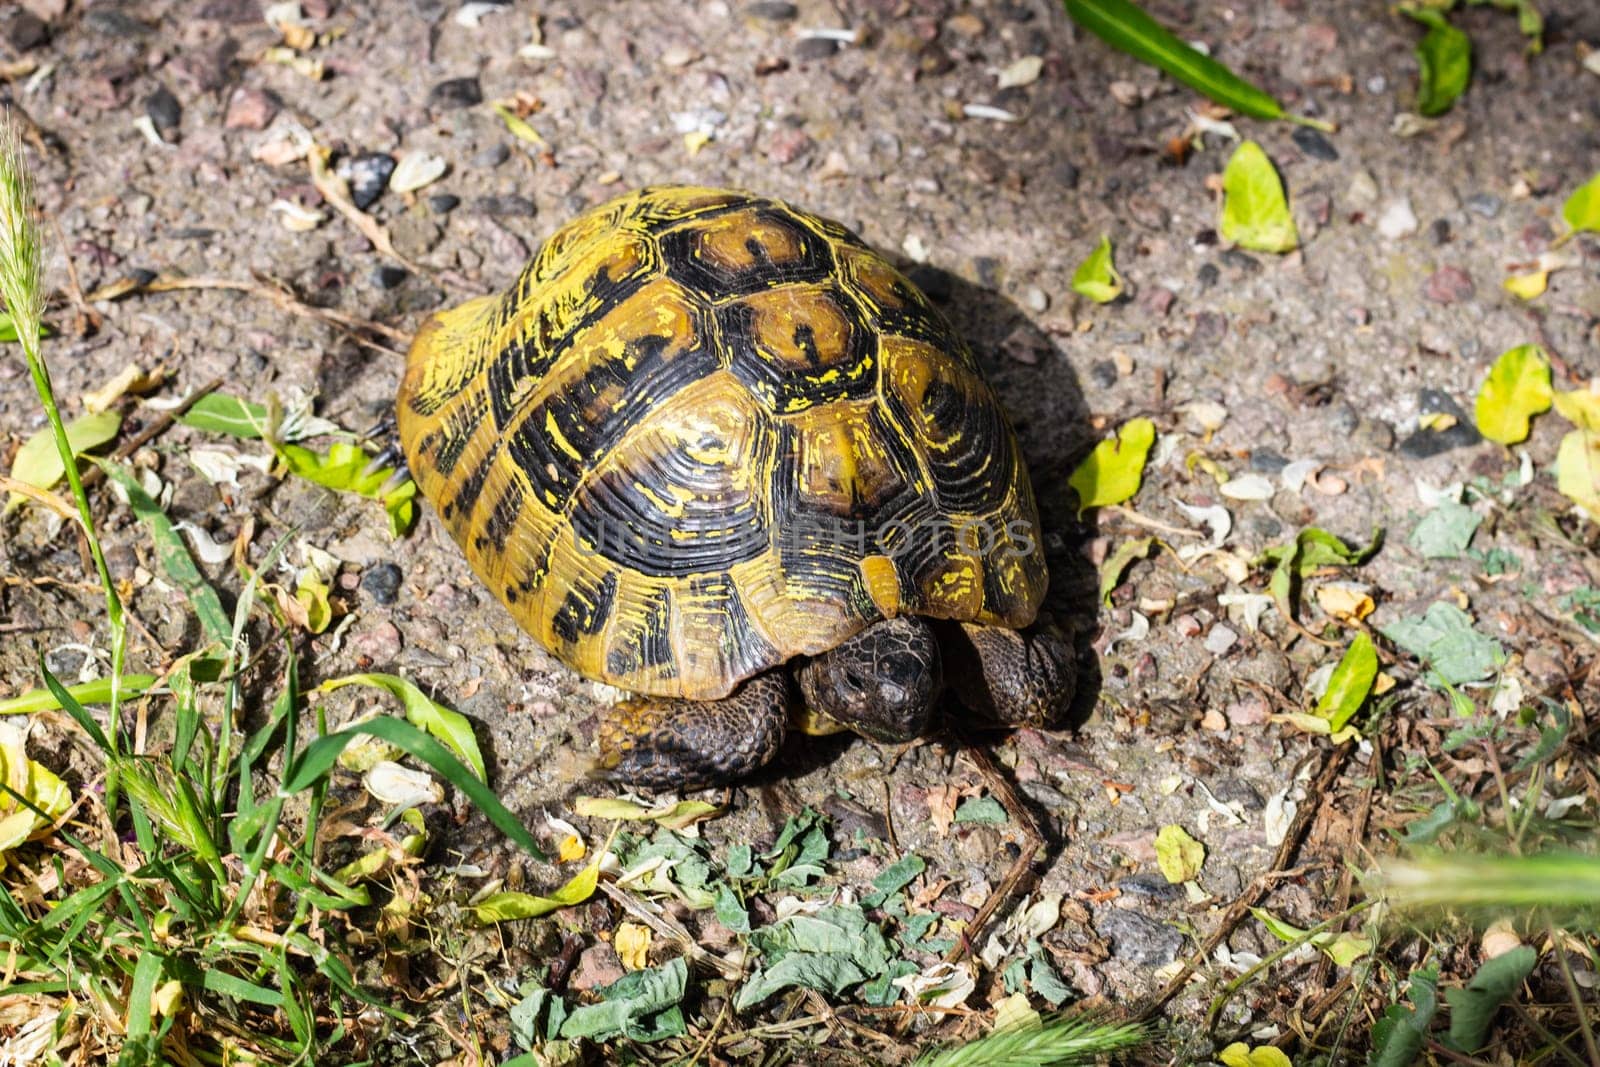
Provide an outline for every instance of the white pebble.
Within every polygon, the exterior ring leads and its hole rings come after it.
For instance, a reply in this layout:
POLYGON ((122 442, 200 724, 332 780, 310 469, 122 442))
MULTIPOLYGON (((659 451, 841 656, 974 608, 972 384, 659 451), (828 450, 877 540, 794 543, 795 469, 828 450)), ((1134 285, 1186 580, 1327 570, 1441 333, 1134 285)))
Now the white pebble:
POLYGON ((1402 197, 1390 202, 1384 209, 1377 223, 1378 232, 1387 240, 1396 240, 1416 232, 1418 228, 1418 221, 1408 197, 1402 197))

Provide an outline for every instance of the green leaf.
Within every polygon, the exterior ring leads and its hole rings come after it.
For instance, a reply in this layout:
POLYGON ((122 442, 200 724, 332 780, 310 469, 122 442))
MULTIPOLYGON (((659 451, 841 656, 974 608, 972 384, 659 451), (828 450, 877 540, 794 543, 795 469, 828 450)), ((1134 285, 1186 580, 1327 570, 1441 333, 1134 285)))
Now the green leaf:
MULTIPOLYGON (((61 708, 62 704, 50 689, 34 689, 4 700, 0 700, 0 716, 31 713, 61 708)), ((112 687, 110 678, 105 678, 63 688, 75 703, 83 705, 110 703, 112 687)), ((156 685, 159 680, 157 676, 146 674, 122 675, 119 693, 122 699, 126 700, 142 695, 156 685)))
POLYGON ((1351 547, 1333 534, 1316 527, 1308 527, 1298 532, 1294 540, 1285 544, 1269 547, 1254 561, 1254 565, 1273 564, 1274 568, 1268 583, 1268 590, 1287 617, 1295 617, 1294 607, 1298 599, 1298 582, 1322 568, 1360 565, 1375 554, 1381 544, 1382 529, 1374 527, 1372 541, 1364 547, 1351 547))
POLYGON ((1281 104, 1269 94, 1234 74, 1228 67, 1178 39, 1137 6, 1127 0, 1064 0, 1069 17, 1113 47, 1163 71, 1211 99, 1241 114, 1260 119, 1277 119, 1286 117, 1281 104))
POLYGON ((1129 420, 1118 431, 1116 438, 1100 442, 1069 478, 1069 485, 1078 493, 1080 517, 1089 508, 1117 504, 1131 499, 1140 489, 1145 461, 1155 438, 1155 427, 1149 419, 1140 417, 1129 420))
POLYGON ((1561 441, 1557 455, 1557 487, 1566 496, 1593 517, 1600 518, 1600 431, 1588 429, 1577 429, 1566 434, 1561 441))
MULTIPOLYGON (((10 314, 6 312, 0 312, 0 343, 15 343, 19 338, 15 324, 10 314)), ((40 329, 40 337, 50 336, 52 332, 48 327, 41 324, 40 329)))
POLYGON ((1245 140, 1237 146, 1224 169, 1223 178, 1224 196, 1219 229, 1224 238, 1244 248, 1259 251, 1281 253, 1292 251, 1298 246, 1298 232, 1289 210, 1282 182, 1276 170, 1260 146, 1255 141, 1245 140))
POLYGON ((1364 703, 1372 688, 1378 669, 1378 660, 1372 640, 1366 633, 1358 633, 1342 657, 1329 680, 1328 686, 1317 706, 1316 713, 1327 721, 1331 732, 1336 733, 1345 727, 1364 703))
POLYGON ((1505 662, 1506 654, 1498 641, 1474 629, 1472 617, 1453 603, 1438 602, 1431 605, 1422 617, 1405 617, 1382 629, 1384 636, 1425 663, 1430 671, 1430 679, 1445 685, 1454 686, 1486 679, 1505 662))
POLYGON ((469 719, 433 701, 414 684, 397 676, 378 673, 363 673, 327 680, 317 687, 317 692, 331 692, 349 685, 361 685, 386 691, 399 700, 403 706, 407 721, 438 739, 469 765, 480 780, 487 781, 485 765, 469 719))
POLYGON ((1159 868, 1169 883, 1176 884, 1193 881, 1200 873, 1206 854, 1205 847, 1178 824, 1169 824, 1160 828, 1155 839, 1155 851, 1159 868))
POLYGON ((1447 112, 1467 87, 1471 74, 1471 40, 1465 33, 1451 25, 1442 12, 1432 8, 1401 7, 1401 12, 1429 28, 1415 50, 1420 69, 1417 108, 1423 116, 1436 116, 1447 112))
POLYGON ((1410 537, 1409 542, 1425 559, 1456 559, 1464 556, 1477 529, 1483 518, 1470 507, 1457 501, 1445 500, 1428 512, 1419 520, 1410 537))
POLYGON ((268 408, 230 395, 213 392, 200 397, 189 409, 176 419, 181 424, 207 432, 219 433, 241 439, 260 439, 270 422, 268 408))
POLYGON ((386 488, 386 484, 395 472, 394 468, 381 468, 365 474, 372 459, 362 449, 348 442, 338 442, 325 455, 295 444, 278 444, 273 447, 290 472, 335 491, 349 492, 382 502, 389 519, 391 534, 398 537, 409 529, 414 518, 416 483, 410 479, 386 488))
POLYGON ((1517 993, 1537 963, 1538 954, 1531 946, 1522 945, 1483 963, 1464 988, 1445 989, 1444 995, 1451 1008, 1449 1031, 1445 1043, 1457 1051, 1468 1054, 1475 1053, 1484 1047, 1494 1018, 1501 1005, 1517 993))
POLYGON ((598 884, 600 856, 547 897, 520 892, 501 892, 492 894, 472 906, 476 921, 485 924, 502 921, 540 917, 560 909, 585 902, 594 894, 598 884))
POLYGON ((1550 409, 1553 399, 1549 361, 1542 347, 1536 344, 1526 344, 1509 349, 1498 357, 1478 392, 1475 403, 1475 420, 1480 433, 1488 439, 1508 445, 1524 441, 1529 434, 1531 417, 1550 409))
POLYGON ((1370 939, 1348 932, 1337 933, 1327 930, 1312 932, 1297 927, 1279 918, 1262 908, 1250 907, 1250 911, 1274 936, 1287 943, 1303 941, 1312 945, 1325 954, 1337 965, 1347 967, 1356 960, 1371 952, 1373 945, 1370 939))
POLYGON ((1391 1004, 1372 1029, 1372 1050, 1368 1059, 1368 1067, 1411 1067, 1421 1052, 1437 1007, 1437 966, 1431 965, 1410 974, 1407 995, 1413 1007, 1391 1004))
POLYGON ((561 1025, 559 1033, 563 1039, 587 1038, 600 1043, 620 1036, 644 1043, 682 1034, 686 1029, 679 1007, 687 987, 687 964, 681 956, 660 966, 630 973, 611 985, 595 991, 604 999, 598 1004, 583 1005, 573 1009, 561 1025))
POLYGON ((1071 281, 1071 289, 1097 303, 1109 303, 1121 295, 1124 289, 1123 279, 1114 266, 1112 245, 1108 236, 1102 236, 1099 246, 1077 267, 1071 281))
MULTIPOLYGON (((28 438, 16 454, 10 473, 11 478, 33 487, 48 490, 66 475, 61 456, 51 429, 47 427, 28 438)), ((73 456, 79 456, 114 439, 121 427, 121 414, 109 410, 76 418, 64 426, 73 456)), ((27 499, 20 494, 11 493, 8 510, 27 499)))
POLYGON ((107 477, 122 488, 134 513, 149 528, 159 562, 166 575, 187 597, 208 640, 231 647, 233 637, 231 620, 220 599, 192 558, 181 536, 156 501, 149 496, 130 469, 118 463, 103 462, 99 465, 107 477))
POLYGON ((1596 173, 1590 180, 1576 189, 1564 202, 1562 212, 1564 219, 1574 232, 1600 232, 1600 173, 1596 173))
POLYGON ((1111 595, 1120 583, 1129 566, 1135 561, 1149 556, 1155 544, 1154 536, 1123 541, 1101 566, 1099 574, 1099 595, 1108 608, 1111 604, 1111 595))
POLYGON ((738 934, 748 934, 751 930, 748 914, 744 906, 728 883, 719 883, 716 888, 713 909, 717 920, 728 929, 738 934))
POLYGON ((759 971, 739 989, 735 1002, 735 1010, 744 1011, 783 989, 797 986, 837 995, 850 986, 865 980, 868 976, 848 955, 836 953, 795 953, 782 958, 770 967, 759 971))
POLYGON ((1007 824, 1010 818, 1003 805, 993 796, 969 797, 959 805, 954 814, 953 821, 958 824, 999 825, 1007 824))
POLYGON ((894 863, 887 867, 873 879, 874 892, 863 897, 861 903, 864 908, 877 908, 892 894, 905 887, 925 870, 927 863, 916 853, 907 853, 894 863))

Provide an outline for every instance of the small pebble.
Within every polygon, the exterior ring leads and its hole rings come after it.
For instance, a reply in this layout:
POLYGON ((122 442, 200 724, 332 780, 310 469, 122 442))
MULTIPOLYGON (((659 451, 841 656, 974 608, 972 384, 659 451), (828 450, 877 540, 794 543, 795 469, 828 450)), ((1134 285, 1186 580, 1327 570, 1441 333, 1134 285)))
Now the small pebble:
POLYGON ((445 110, 459 109, 475 106, 481 103, 483 99, 481 85, 476 77, 462 77, 441 82, 435 85, 429 93, 428 102, 429 106, 445 110))
POLYGON ((1288 460, 1280 454, 1274 451, 1266 449, 1258 449, 1251 452, 1249 460, 1250 469, 1259 473, 1276 474, 1282 471, 1288 464, 1288 460))
POLYGON ((1175 928, 1132 911, 1113 907, 1098 909, 1094 917, 1095 930, 1104 938, 1111 942, 1113 955, 1117 958, 1147 967, 1160 967, 1173 962, 1183 948, 1184 936, 1175 928))
POLYGON ((1487 219, 1493 219, 1498 215, 1503 205, 1503 201, 1498 197, 1489 193, 1481 192, 1469 196, 1465 202, 1466 208, 1487 219))
POLYGON ((1222 656, 1232 649, 1239 639, 1238 633, 1228 626, 1219 623, 1213 626, 1206 636, 1203 647, 1214 656, 1222 656))
POLYGON ((1236 248, 1230 248, 1220 252, 1218 256, 1222 263, 1247 275, 1259 274, 1263 269, 1261 262, 1254 257, 1236 248))
POLYGON ((536 213, 536 207, 532 201, 525 197, 513 195, 479 197, 474 204, 481 213, 495 217, 533 217, 536 213))
MULTIPOLYGON (((367 569, 361 580, 361 587, 380 606, 389 606, 396 602, 402 576, 400 568, 393 563, 383 562, 367 569)), ((390 267, 380 267, 379 272, 399 269, 390 267)), ((400 271, 402 276, 406 272, 400 271)))
POLYGON ((1337 150, 1322 133, 1313 128, 1305 126, 1297 126, 1291 135, 1293 141, 1307 156, 1320 160, 1330 162, 1336 161, 1340 158, 1337 150))
POLYGON ((1204 263, 1197 272, 1197 280, 1202 288, 1210 288, 1216 284, 1220 277, 1220 270, 1214 263, 1204 263))
POLYGON ((1054 166, 1052 172, 1056 180, 1064 189, 1071 190, 1077 187, 1080 177, 1080 169, 1071 162, 1063 161, 1054 166))
POLYGON ((408 276, 408 272, 401 268, 389 265, 384 265, 376 268, 372 273, 371 278, 374 285, 382 290, 391 290, 402 284, 408 276))
POLYGON ((1402 197, 1387 203, 1377 223, 1377 229, 1382 236, 1389 240, 1397 240, 1416 232, 1418 228, 1418 221, 1408 197, 1402 197))
POLYGON ((145 98, 145 109, 155 128, 162 135, 163 139, 170 142, 176 139, 176 133, 181 123, 182 111, 181 104, 171 91, 162 85, 145 98))
POLYGON ((1109 360, 1099 360, 1090 365, 1090 377, 1094 385, 1104 389, 1109 389, 1115 386, 1119 376, 1115 364, 1109 360))
POLYGON ((7 39, 13 48, 20 53, 45 44, 49 37, 48 25, 36 15, 26 10, 18 10, 12 16, 6 30, 7 39))
POLYGON ((1123 894, 1159 901, 1171 901, 1180 899, 1184 893, 1179 886, 1168 882, 1163 875, 1146 873, 1131 875, 1116 881, 1116 886, 1123 894))
POLYGON ((776 22, 789 21, 795 19, 799 13, 796 4, 780 0, 760 0, 745 7, 745 13, 753 18, 776 22))
POLYGON ((428 205, 431 211, 438 214, 447 214, 460 205, 460 198, 450 194, 436 194, 428 198, 428 205))
POLYGON ((1369 93, 1373 95, 1379 95, 1385 92, 1387 88, 1387 79, 1382 75, 1373 75, 1366 83, 1366 87, 1369 93))
POLYGON ((503 143, 496 143, 476 154, 471 161, 474 167, 489 169, 497 167, 506 162, 510 156, 510 149, 503 143))
POLYGON ((1429 230, 1430 240, 1437 246, 1449 243, 1453 237, 1451 226, 1448 220, 1444 218, 1435 219, 1430 225, 1429 230))
POLYGON ((1446 266, 1439 269, 1429 276, 1423 287, 1423 295, 1429 300, 1439 304, 1448 305, 1471 299, 1475 294, 1475 286, 1469 274, 1459 267, 1446 266))
POLYGON ((1175 300, 1175 293, 1160 285, 1151 287, 1142 294, 1140 301, 1148 310, 1159 316, 1167 315, 1175 300))
POLYGON ((1037 313, 1042 313, 1048 310, 1049 304, 1049 298, 1042 288, 1035 286, 1028 286, 1022 293, 1024 306, 1030 311, 1037 313))
POLYGON ((352 201, 357 208, 364 211, 378 199, 386 188, 396 165, 394 158, 386 153, 367 153, 350 159, 345 166, 340 168, 341 174, 349 184, 352 201))
POLYGON ((799 41, 795 48, 795 57, 801 61, 825 59, 831 57, 837 53, 840 46, 839 42, 831 38, 807 38, 799 41))

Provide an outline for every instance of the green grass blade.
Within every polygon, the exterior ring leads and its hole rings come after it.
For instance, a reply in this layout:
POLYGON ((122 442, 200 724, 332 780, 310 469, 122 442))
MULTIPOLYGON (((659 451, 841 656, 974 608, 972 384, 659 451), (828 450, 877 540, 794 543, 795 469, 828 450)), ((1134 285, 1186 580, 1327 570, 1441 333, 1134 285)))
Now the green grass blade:
POLYGON ((298 756, 283 785, 284 791, 291 794, 307 789, 330 772, 344 748, 360 734, 376 736, 422 760, 473 801, 495 826, 532 855, 544 859, 545 854, 521 822, 498 799, 490 789, 440 743, 408 722, 391 717, 379 717, 355 724, 315 740, 298 756))
POLYGON ((162 978, 164 960, 161 956, 149 951, 141 953, 135 969, 131 990, 128 998, 123 1062, 131 1054, 137 1063, 156 1062, 153 1056, 156 1050, 151 1044, 154 1009, 153 1000, 157 982, 162 978))
MULTIPOLYGON (((0 716, 37 713, 41 711, 63 709, 63 704, 51 689, 35 689, 5 700, 0 700, 0 716)), ((113 682, 109 679, 98 679, 63 688, 73 702, 79 705, 105 704, 110 702, 113 682)), ((130 698, 144 694, 156 686, 159 680, 158 676, 147 674, 122 675, 120 682, 121 697, 130 698)))
POLYGON ((168 517, 143 488, 127 467, 115 462, 99 462, 100 469, 125 492, 132 510, 148 529, 155 544, 158 561, 166 575, 185 595, 194 609, 207 639, 227 646, 232 640, 232 628, 227 614, 218 595, 195 563, 180 535, 168 517))
POLYGON ((1227 66, 1195 49, 1173 35, 1130 0, 1064 0, 1065 10, 1074 21, 1113 47, 1163 71, 1214 101, 1249 117, 1270 120, 1288 117, 1282 106, 1273 96, 1232 72, 1227 66))
POLYGON ((327 680, 318 687, 318 692, 330 692, 349 685, 361 685, 380 689, 389 693, 402 703, 408 721, 441 741, 459 757, 468 763, 481 780, 487 780, 486 768, 470 722, 466 717, 441 705, 430 698, 416 685, 399 676, 377 673, 365 673, 327 680))
MULTIPOLYGON (((57 706, 66 712, 104 753, 110 754, 116 751, 111 740, 99 724, 50 671, 41 652, 38 663, 40 670, 50 692, 56 700, 57 706)), ((111 729, 116 730, 114 721, 111 729)))
POLYGON ((1112 1024, 1091 1017, 1065 1018, 1009 1027, 961 1045, 924 1054, 915 1061, 912 1067, 1068 1067, 1096 1062, 1105 1056, 1143 1044, 1149 1038, 1142 1027, 1132 1024, 1112 1024))

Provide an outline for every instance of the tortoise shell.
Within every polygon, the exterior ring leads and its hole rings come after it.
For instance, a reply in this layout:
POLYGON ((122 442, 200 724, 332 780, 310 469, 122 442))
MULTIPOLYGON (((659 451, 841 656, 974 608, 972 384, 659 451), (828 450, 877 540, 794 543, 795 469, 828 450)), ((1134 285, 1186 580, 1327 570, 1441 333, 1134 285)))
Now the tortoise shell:
POLYGON ((880 618, 909 614, 1021 628, 1033 620, 1047 583, 1033 495, 1013 432, 967 347, 913 284, 842 225, 771 199, 710 188, 657 186, 589 210, 552 235, 507 292, 430 316, 411 347, 398 401, 397 428, 414 477, 479 576, 535 639, 582 675, 642 694, 707 699, 725 696, 743 679, 795 657, 822 653, 880 618))

